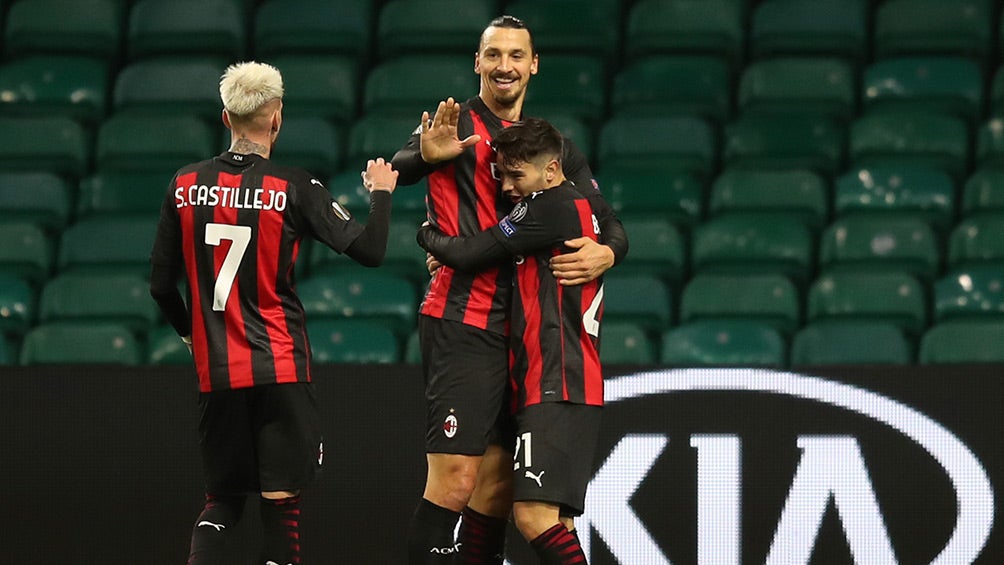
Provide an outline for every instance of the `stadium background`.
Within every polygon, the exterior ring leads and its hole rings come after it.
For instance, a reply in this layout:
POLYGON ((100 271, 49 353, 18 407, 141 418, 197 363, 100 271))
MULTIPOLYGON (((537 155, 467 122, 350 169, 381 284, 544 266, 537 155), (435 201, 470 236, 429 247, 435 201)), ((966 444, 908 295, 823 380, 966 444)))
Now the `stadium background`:
MULTIPOLYGON (((253 58, 277 64, 287 80, 286 119, 275 160, 312 169, 347 208, 365 217, 365 198, 357 179, 366 158, 394 153, 422 113, 447 94, 461 99, 477 93, 472 56, 482 26, 500 12, 525 18, 535 32, 542 70, 530 85, 526 111, 552 120, 589 155, 601 187, 623 219, 633 244, 628 260, 607 276, 603 357, 608 364, 647 367, 743 366, 774 367, 876 365, 900 374, 939 371, 986 386, 985 399, 950 398, 962 412, 970 401, 1000 400, 999 385, 953 367, 957 363, 1001 363, 1004 351, 1004 86, 1001 2, 993 0, 588 0, 513 1, 455 0, 0 0, 0 364, 8 399, 31 399, 12 412, 80 434, 70 462, 60 458, 50 473, 14 486, 22 496, 62 484, 38 510, 57 512, 67 496, 81 504, 123 495, 77 483, 75 476, 106 479, 117 456, 99 448, 118 432, 110 398, 155 400, 166 376, 184 374, 187 354, 160 318, 146 288, 147 260, 160 199, 174 168, 225 149, 216 83, 227 63, 253 58), (68 427, 65 413, 88 422, 68 427)), ((386 364, 416 378, 415 312, 426 272, 412 235, 424 208, 422 187, 404 187, 395 194, 394 234, 386 268, 366 271, 316 246, 305 246, 298 272, 316 358, 333 375, 380 375, 386 364)), ((153 402, 126 427, 155 430, 187 450, 183 406, 153 402)), ((182 518, 198 503, 150 492, 150 480, 133 475, 129 496, 186 504, 182 518)), ((43 445, 22 446, 11 419, 0 438, 26 458, 43 445)), ((366 430, 388 416, 376 401, 351 426, 366 430)), ((379 500, 407 507, 416 486, 379 500)), ((185 458, 174 458, 178 475, 198 472, 185 458)), ((988 418, 987 433, 1000 429, 1000 419, 988 418)), ((366 439, 405 433, 405 426, 366 439)))

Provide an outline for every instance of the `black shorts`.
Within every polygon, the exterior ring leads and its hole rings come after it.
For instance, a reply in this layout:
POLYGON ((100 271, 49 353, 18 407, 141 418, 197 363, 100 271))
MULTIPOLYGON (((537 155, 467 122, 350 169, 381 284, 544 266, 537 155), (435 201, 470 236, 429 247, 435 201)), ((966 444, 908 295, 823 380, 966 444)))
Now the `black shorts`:
POLYGON ((419 319, 419 333, 427 406, 426 452, 431 453, 482 455, 489 444, 499 445, 511 452, 513 448, 513 429, 509 409, 508 342, 506 337, 462 323, 421 315, 419 319))
POLYGON ((211 494, 237 494, 253 492, 294 491, 304 488, 312 481, 322 462, 323 447, 315 393, 311 383, 289 383, 205 393, 200 394, 201 418, 199 428, 201 449, 207 492, 211 494))
POLYGON ((529 406, 515 413, 517 447, 514 463, 514 500, 547 502, 558 505, 562 516, 574 517, 583 514, 587 486, 591 478, 603 407, 561 402, 546 402, 529 406))

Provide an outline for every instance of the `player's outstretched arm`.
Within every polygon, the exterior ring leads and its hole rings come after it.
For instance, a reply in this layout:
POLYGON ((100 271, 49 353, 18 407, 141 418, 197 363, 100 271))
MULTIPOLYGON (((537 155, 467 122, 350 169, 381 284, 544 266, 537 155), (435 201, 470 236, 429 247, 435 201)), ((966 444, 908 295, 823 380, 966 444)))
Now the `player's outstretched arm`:
POLYGON ((453 159, 460 155, 463 151, 481 141, 481 136, 476 134, 469 136, 461 141, 458 136, 458 127, 460 112, 460 104, 452 98, 440 102, 434 116, 430 119, 429 112, 423 112, 421 124, 420 145, 422 158, 425 162, 433 164, 453 159))

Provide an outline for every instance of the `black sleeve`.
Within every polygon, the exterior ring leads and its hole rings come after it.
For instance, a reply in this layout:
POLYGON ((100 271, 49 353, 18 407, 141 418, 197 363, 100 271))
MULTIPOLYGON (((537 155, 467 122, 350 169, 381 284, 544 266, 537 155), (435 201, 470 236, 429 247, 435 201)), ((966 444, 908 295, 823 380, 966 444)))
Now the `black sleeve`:
POLYGON ((464 271, 475 271, 488 266, 496 264, 511 255, 501 241, 501 232, 498 226, 494 226, 473 236, 463 237, 453 237, 445 235, 431 226, 424 226, 418 230, 417 239, 420 246, 434 256, 444 264, 452 268, 464 271))
POLYGON ((424 161, 421 155, 419 132, 417 128, 410 137, 404 147, 395 153, 391 161, 393 168, 398 171, 398 186, 406 186, 415 184, 435 170, 437 166, 424 161))
POLYGON ((163 313, 165 318, 180 336, 191 335, 191 315, 178 289, 178 283, 183 274, 182 238, 179 218, 172 194, 169 190, 162 205, 160 218, 151 257, 150 293, 163 313))
POLYGON ((313 237, 339 253, 345 253, 347 249, 359 236, 363 231, 365 226, 355 221, 349 212, 335 201, 321 182, 316 179, 304 176, 294 178, 290 196, 294 225, 299 233, 313 237))
POLYGON ((370 193, 371 204, 369 218, 363 230, 344 252, 349 256, 364 266, 374 267, 379 266, 382 262, 386 251, 391 214, 391 192, 378 190, 370 193))
POLYGON ((566 178, 573 183, 578 191, 588 198, 601 230, 601 243, 609 246, 614 253, 615 257, 614 264, 619 264, 626 256, 629 248, 627 235, 622 223, 613 210, 603 197, 585 156, 570 139, 564 137, 564 151, 562 167, 566 178))

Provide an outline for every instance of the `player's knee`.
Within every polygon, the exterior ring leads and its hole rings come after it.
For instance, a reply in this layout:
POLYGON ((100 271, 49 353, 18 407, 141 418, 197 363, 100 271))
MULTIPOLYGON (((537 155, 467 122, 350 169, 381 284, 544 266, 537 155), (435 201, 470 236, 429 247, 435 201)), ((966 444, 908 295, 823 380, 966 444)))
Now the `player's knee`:
POLYGON ((513 505, 513 519, 517 528, 523 535, 525 539, 530 540, 534 539, 549 528, 554 525, 553 520, 547 513, 542 512, 536 507, 532 505, 525 505, 518 502, 513 505))

